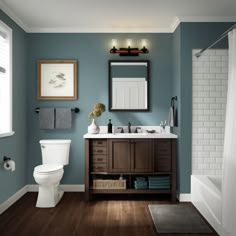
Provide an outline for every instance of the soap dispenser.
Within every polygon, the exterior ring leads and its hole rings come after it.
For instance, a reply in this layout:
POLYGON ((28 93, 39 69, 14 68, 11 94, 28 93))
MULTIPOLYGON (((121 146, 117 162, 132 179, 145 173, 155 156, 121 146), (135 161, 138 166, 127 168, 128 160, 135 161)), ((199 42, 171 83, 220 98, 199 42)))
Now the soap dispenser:
POLYGON ((108 133, 112 133, 112 126, 111 119, 109 119, 108 128, 108 133))

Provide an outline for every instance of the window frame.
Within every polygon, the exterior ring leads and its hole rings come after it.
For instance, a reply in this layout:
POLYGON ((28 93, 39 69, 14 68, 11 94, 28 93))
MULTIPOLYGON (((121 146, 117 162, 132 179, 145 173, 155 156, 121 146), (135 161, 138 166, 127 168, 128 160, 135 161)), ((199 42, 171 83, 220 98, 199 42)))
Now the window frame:
POLYGON ((12 29, 6 24, 2 21, 0 19, 0 27, 6 32, 8 37, 9 37, 9 77, 6 79, 9 79, 9 84, 8 103, 10 107, 8 114, 8 119, 9 121, 8 125, 8 129, 3 131, 0 131, 0 138, 4 137, 11 136, 15 133, 13 130, 13 74, 12 70, 13 66, 12 67, 13 55, 13 46, 12 33, 12 29))

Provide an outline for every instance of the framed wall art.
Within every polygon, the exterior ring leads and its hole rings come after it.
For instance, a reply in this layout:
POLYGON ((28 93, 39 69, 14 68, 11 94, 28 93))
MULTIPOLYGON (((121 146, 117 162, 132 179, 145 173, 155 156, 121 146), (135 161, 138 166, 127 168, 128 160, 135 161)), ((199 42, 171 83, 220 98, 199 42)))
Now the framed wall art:
POLYGON ((77 100, 77 60, 38 60, 37 65, 37 99, 40 100, 77 100))

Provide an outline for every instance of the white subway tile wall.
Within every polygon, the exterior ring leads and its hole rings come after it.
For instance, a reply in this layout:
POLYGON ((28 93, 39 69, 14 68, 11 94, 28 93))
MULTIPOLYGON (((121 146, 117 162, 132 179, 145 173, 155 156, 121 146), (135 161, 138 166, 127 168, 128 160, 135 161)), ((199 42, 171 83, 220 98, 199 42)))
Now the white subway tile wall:
POLYGON ((200 58, 195 57, 195 53, 201 51, 195 48, 192 52, 192 63, 193 67, 192 84, 192 91, 193 95, 192 102, 192 146, 192 174, 211 175, 218 175, 222 173, 223 151, 225 119, 226 100, 227 96, 228 64, 228 50, 222 49, 207 49, 200 58))

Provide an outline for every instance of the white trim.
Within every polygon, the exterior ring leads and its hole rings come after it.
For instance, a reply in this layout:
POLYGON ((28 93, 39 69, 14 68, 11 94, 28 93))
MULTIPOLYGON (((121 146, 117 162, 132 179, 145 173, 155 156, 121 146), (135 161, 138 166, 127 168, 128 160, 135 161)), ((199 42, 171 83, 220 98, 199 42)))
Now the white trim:
POLYGON ((2 131, 0 133, 0 137, 5 137, 13 135, 14 133, 12 129, 13 123, 13 70, 13 46, 12 29, 5 23, 1 20, 0 21, 0 25, 4 32, 5 32, 8 39, 9 51, 9 67, 6 69, 9 70, 9 76, 10 77, 6 76, 7 81, 5 94, 6 98, 6 107, 3 107, 3 110, 5 113, 4 119, 7 118, 7 121, 4 120, 4 123, 1 125, 4 127, 1 127, 2 131))
POLYGON ((2 203, 0 205, 0 214, 1 214, 12 205, 24 195, 27 191, 27 186, 25 186, 22 188, 13 195, 8 199, 2 203))
POLYGON ((20 18, 8 7, 6 5, 4 2, 0 1, 0 9, 5 13, 17 24, 26 32, 29 32, 29 30, 28 26, 24 24, 20 18))
POLYGON ((14 135, 15 132, 13 131, 9 132, 4 132, 0 133, 0 138, 5 137, 11 136, 14 135))
POLYGON ((68 192, 85 192, 85 185, 83 184, 81 185, 60 185, 60 187, 63 191, 68 192))
POLYGON ((174 33, 176 29, 180 23, 180 21, 178 17, 176 17, 172 23, 170 27, 170 32, 173 33, 174 33))
POLYGON ((177 194, 177 199, 178 197, 179 202, 191 202, 191 194, 181 193, 179 194, 177 194))
POLYGON ((27 192, 38 192, 38 185, 26 185, 27 189, 27 192))
POLYGON ((180 16, 178 17, 180 22, 235 22, 236 20, 236 16, 228 16, 224 17, 220 16, 180 16))
MULTIPOLYGON (((85 192, 85 185, 81 184, 82 185, 66 185, 62 184, 61 186, 60 184, 60 189, 66 192, 85 192)), ((38 192, 38 185, 34 184, 36 185, 27 185, 27 191, 30 192, 38 192)))
POLYGON ((170 28, 159 28, 155 27, 151 28, 147 27, 133 28, 126 27, 122 28, 107 26, 100 27, 92 26, 81 26, 79 27, 72 27, 74 28, 66 27, 44 28, 38 28, 34 27, 30 28, 27 32, 32 33, 171 33, 171 32, 170 28))

